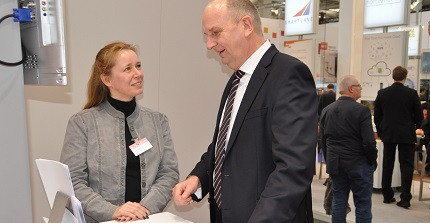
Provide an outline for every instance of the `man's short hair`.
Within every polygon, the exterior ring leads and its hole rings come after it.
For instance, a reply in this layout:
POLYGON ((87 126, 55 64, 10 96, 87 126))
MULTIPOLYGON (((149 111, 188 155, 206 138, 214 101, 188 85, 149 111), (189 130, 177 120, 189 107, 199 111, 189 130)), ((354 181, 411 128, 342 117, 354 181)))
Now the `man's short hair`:
POLYGON ((334 89, 334 85, 332 84, 328 84, 327 87, 329 89, 334 89))
POLYGON ((239 22, 242 17, 246 15, 249 15, 252 19, 254 27, 254 31, 258 34, 263 35, 261 21, 259 13, 256 7, 251 1, 247 0, 227 0, 227 8, 233 11, 233 17, 236 22, 239 22))
POLYGON ((393 75, 392 75, 394 80, 397 81, 401 81, 405 79, 406 79, 408 71, 407 70, 407 69, 401 66, 396 66, 398 67, 395 67, 393 71, 393 75))
POLYGON ((341 94, 347 92, 348 92, 348 87, 354 85, 356 82, 357 84, 357 78, 355 76, 351 75, 344 75, 342 79, 338 86, 339 91, 341 94))

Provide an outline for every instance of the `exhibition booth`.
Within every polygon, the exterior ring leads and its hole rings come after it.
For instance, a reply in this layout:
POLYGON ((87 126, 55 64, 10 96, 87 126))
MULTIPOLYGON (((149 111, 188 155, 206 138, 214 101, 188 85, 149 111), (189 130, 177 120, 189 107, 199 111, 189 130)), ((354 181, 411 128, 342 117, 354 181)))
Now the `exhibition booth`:
MULTIPOLYGON (((59 160, 67 122, 72 115, 81 110, 86 98, 86 86, 95 54, 106 43, 118 40, 128 41, 138 45, 145 74, 144 96, 137 99, 143 106, 162 112, 168 117, 179 163, 180 180, 184 180, 206 149, 213 135, 217 108, 222 92, 232 70, 221 64, 218 55, 206 50, 200 15, 208 1, 128 1, 120 6, 116 0, 90 1, 80 0, 64 1, 64 36, 49 36, 51 41, 58 37, 65 37, 60 57, 55 57, 56 62, 67 63, 67 69, 59 69, 62 75, 42 80, 52 86, 33 84, 42 79, 32 76, 32 85, 25 85, 24 67, 0 67, 0 110, 1 172, 5 182, 0 188, 3 192, 0 209, 9 214, 1 217, 6 222, 43 222, 43 217, 49 217, 54 204, 57 189, 46 189, 35 159, 59 160)), ((262 15, 263 35, 282 52, 289 54, 301 60, 310 68, 318 90, 324 91, 330 82, 336 86, 343 76, 351 74, 358 78, 363 89, 360 102, 372 110, 377 91, 392 84, 391 72, 395 66, 401 65, 408 69, 407 86, 418 91, 423 102, 428 101, 430 78, 430 11, 422 9, 423 1, 411 0, 306 0, 253 0, 262 15), (328 2, 337 2, 337 8, 322 7, 328 2), (337 18, 322 19, 323 14, 327 17, 329 13, 337 13, 337 18)), ((374 173, 373 222, 427 222, 430 217, 430 188, 417 152, 415 174, 412 189, 412 202, 409 210, 399 208, 395 205, 383 205, 380 191, 382 175, 383 143, 377 139, 378 167, 374 173)), ((177 207, 172 202, 167 205, 165 215, 154 216, 152 221, 209 222, 209 204, 205 201, 185 207, 177 207)), ((8 19, 2 22, 0 28, 0 59, 13 60, 21 57, 20 25, 8 19)), ((314 218, 324 222, 330 222, 330 216, 325 213, 323 206, 326 188, 323 184, 328 176, 325 172, 325 164, 315 160, 316 173, 312 185, 312 193, 314 218)), ((62 183, 70 192, 62 202, 70 204, 76 216, 82 212, 70 189, 67 173, 62 183)), ((2 0, 0 7, 1 16, 9 14, 12 8, 19 7, 17 0, 2 0)), ((399 162, 396 156, 392 187, 401 187, 399 162)), ((351 196, 350 201, 353 211, 347 216, 347 222, 354 222, 354 207, 351 196)), ((53 168, 43 171, 48 174, 53 168)), ((56 31, 51 27, 50 32, 56 31)))

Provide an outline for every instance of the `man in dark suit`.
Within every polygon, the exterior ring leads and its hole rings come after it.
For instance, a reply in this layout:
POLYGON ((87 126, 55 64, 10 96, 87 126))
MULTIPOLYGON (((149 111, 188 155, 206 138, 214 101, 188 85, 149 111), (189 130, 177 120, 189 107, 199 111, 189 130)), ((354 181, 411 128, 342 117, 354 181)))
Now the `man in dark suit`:
POLYGON ((371 212, 373 184, 373 173, 376 167, 376 160, 377 156, 376 143, 372 126, 371 113, 369 108, 356 102, 361 96, 361 86, 356 78, 351 75, 343 76, 343 78, 339 85, 339 90, 341 97, 335 102, 323 109, 320 121, 320 127, 322 138, 322 148, 327 156, 327 173, 329 173, 332 180, 333 203, 332 204, 332 223, 345 222, 350 190, 353 192, 354 201, 356 209, 356 222, 372 222, 372 212, 371 212))
POLYGON ((416 91, 405 86, 404 85, 407 75, 407 71, 404 67, 398 66, 393 71, 393 78, 395 82, 390 86, 384 89, 379 90, 374 105, 374 119, 379 137, 382 139, 384 146, 383 159, 382 190, 384 198, 384 203, 388 203, 395 202, 394 193, 391 187, 392 176, 395 159, 396 147, 398 147, 400 168, 401 172, 401 183, 402 191, 400 197, 401 200, 397 203, 398 206, 406 208, 410 207, 410 201, 412 197, 410 193, 414 167, 413 163, 414 159, 414 149, 416 141, 416 135, 415 130, 423 118, 423 115, 420 100, 416 91))
POLYGON ((327 92, 325 92, 321 95, 319 99, 318 110, 318 116, 320 116, 323 109, 330 104, 336 101, 336 93, 334 89, 334 85, 332 84, 328 84, 327 87, 327 92))
POLYGON ((208 192, 211 215, 211 222, 238 223, 243 222, 289 222, 300 223, 313 222, 311 192, 311 185, 315 161, 315 151, 317 135, 317 110, 316 91, 313 78, 307 66, 295 58, 281 53, 263 37, 259 15, 254 5, 248 0, 214 0, 206 6, 203 16, 203 30, 207 39, 206 47, 219 53, 222 62, 236 71, 227 84, 222 97, 217 118, 217 125, 212 142, 186 180, 177 184, 173 190, 174 201, 178 205, 188 205, 200 186, 203 198, 208 192))

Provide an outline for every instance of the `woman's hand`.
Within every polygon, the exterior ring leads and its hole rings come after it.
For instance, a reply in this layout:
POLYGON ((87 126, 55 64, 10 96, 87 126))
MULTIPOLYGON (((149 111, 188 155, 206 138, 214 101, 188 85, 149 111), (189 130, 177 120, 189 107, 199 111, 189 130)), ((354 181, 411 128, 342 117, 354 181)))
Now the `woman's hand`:
POLYGON ((147 219, 150 213, 150 211, 146 208, 140 204, 135 202, 127 202, 117 208, 112 216, 112 219, 123 222, 128 221, 142 219, 147 219))

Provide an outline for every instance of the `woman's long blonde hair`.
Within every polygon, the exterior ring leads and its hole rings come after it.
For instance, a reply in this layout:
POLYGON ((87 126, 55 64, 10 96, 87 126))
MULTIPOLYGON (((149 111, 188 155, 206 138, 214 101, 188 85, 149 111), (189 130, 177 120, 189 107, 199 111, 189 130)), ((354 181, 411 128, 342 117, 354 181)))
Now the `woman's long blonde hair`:
POLYGON ((101 79, 101 75, 110 76, 112 67, 115 65, 117 55, 119 51, 124 50, 133 50, 137 55, 137 48, 133 45, 122 42, 114 42, 103 47, 97 54, 93 65, 90 78, 88 82, 87 95, 87 101, 83 109, 87 109, 98 105, 105 101, 109 93, 108 87, 103 83, 101 79))

